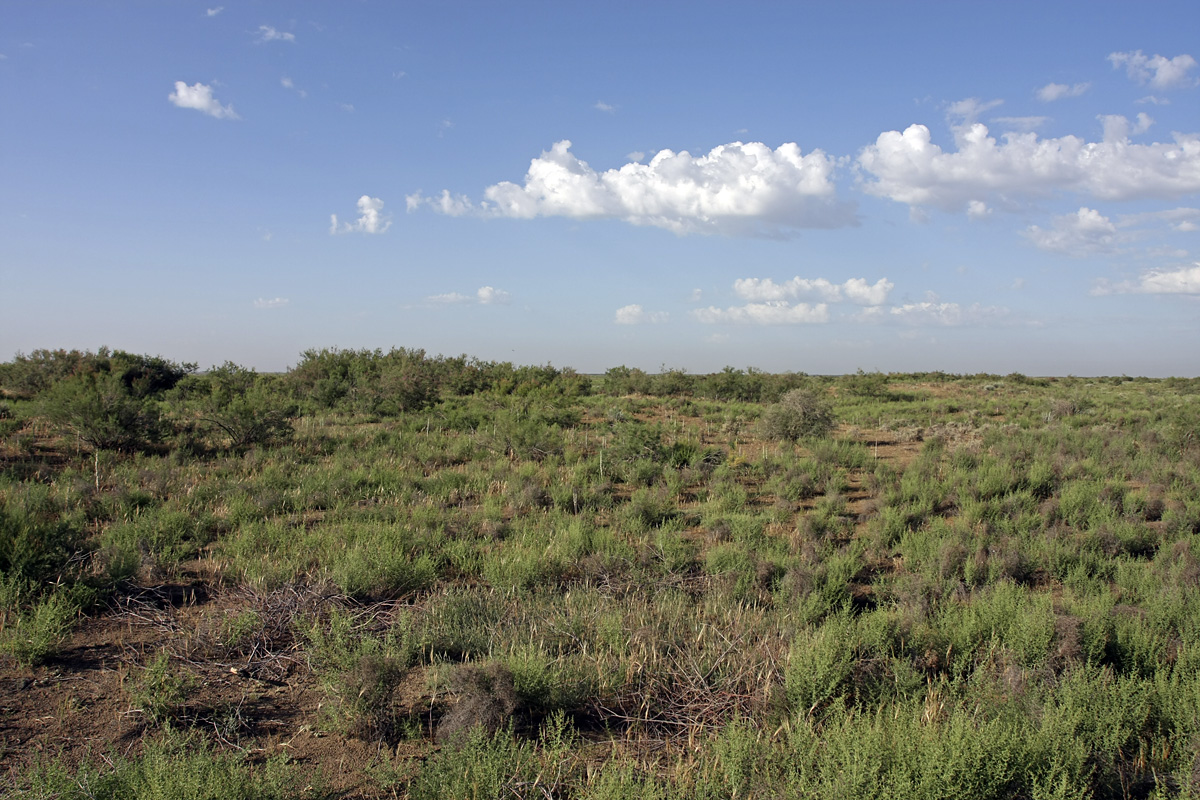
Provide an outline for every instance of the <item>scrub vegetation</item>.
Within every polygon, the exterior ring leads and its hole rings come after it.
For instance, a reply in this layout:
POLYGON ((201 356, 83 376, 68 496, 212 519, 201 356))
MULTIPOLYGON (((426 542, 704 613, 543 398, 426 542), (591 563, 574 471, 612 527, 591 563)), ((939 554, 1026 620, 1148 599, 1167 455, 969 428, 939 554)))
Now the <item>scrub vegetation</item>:
POLYGON ((98 352, 37 351, 0 365, 0 787, 8 796, 39 798, 262 797, 451 798, 1200 798, 1200 380, 870 373, 833 377, 728 369, 709 375, 615 367, 602 376, 406 351, 308 350, 288 374, 266 375, 229 363, 199 374, 194 365, 103 349, 98 352))

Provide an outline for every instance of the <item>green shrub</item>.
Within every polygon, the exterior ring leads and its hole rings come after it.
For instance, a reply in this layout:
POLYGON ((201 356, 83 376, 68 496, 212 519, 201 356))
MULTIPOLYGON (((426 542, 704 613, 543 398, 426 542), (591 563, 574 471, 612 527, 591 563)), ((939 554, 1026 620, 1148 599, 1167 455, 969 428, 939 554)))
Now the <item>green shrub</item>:
POLYGON ((805 389, 793 389, 782 396, 779 402, 767 408, 763 413, 761 422, 764 436, 773 439, 789 441, 795 441, 805 438, 826 436, 834 428, 834 420, 832 410, 825 398, 813 390, 805 389))
POLYGON ((0 631, 0 652, 8 654, 23 666, 36 666, 55 656, 75 626, 80 607, 69 596, 68 592, 59 590, 48 594, 35 603, 32 608, 18 616, 15 623, 0 631))

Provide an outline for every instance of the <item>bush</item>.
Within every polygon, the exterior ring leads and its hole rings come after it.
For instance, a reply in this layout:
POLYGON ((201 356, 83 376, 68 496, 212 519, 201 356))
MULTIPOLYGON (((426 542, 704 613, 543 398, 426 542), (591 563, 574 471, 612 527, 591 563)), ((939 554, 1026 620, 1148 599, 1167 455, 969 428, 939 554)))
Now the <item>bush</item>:
POLYGON ((40 399, 39 412, 63 432, 73 434, 82 442, 94 450, 134 451, 159 438, 159 418, 156 410, 144 400, 134 395, 118 375, 94 373, 72 377, 54 384, 40 399))
POLYGON ((762 416, 762 423, 764 435, 769 438, 790 441, 794 441, 804 438, 825 436, 833 429, 834 423, 832 411, 827 401, 820 394, 808 389, 794 389, 783 395, 779 403, 769 407, 762 416))

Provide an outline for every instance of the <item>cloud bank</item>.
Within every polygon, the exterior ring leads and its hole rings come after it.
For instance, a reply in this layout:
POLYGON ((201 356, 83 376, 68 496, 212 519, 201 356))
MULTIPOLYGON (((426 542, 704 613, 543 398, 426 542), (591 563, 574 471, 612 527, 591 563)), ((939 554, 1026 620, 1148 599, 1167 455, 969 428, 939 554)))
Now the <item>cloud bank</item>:
MULTIPOLYGON (((863 149, 857 160, 865 192, 916 207, 932 206, 949 211, 965 210, 970 202, 993 198, 999 205, 1010 206, 1023 198, 1044 196, 1059 192, 1075 192, 1106 200, 1175 197, 1200 191, 1200 135, 1175 133, 1172 143, 1133 144, 1128 140, 1129 122, 1122 117, 1103 119, 1108 136, 1101 142, 1088 142, 1074 135, 1041 140, 1035 133, 1005 133, 998 142, 980 122, 955 128, 957 152, 946 152, 932 142, 929 128, 916 123, 902 132, 890 131, 880 134, 875 143, 863 149)), ((1152 120, 1139 116, 1138 128, 1148 127, 1152 120)))
POLYGON ((817 149, 805 155, 795 143, 784 144, 773 150, 764 144, 736 142, 716 147, 702 156, 662 149, 646 164, 630 162, 620 168, 598 172, 572 153, 570 140, 562 140, 533 160, 522 184, 502 182, 487 188, 480 203, 443 191, 439 197, 425 198, 419 192, 406 198, 409 211, 427 204, 439 212, 454 215, 477 213, 487 216, 526 219, 542 216, 558 216, 579 219, 620 219, 633 224, 661 227, 679 234, 708 233, 731 235, 784 236, 801 228, 833 228, 858 224, 852 204, 838 201, 832 178, 836 161, 817 149))
POLYGON ((213 95, 211 87, 199 82, 190 86, 182 81, 174 81, 175 91, 168 95, 168 100, 177 107, 197 110, 219 119, 240 119, 231 105, 222 106, 213 95))

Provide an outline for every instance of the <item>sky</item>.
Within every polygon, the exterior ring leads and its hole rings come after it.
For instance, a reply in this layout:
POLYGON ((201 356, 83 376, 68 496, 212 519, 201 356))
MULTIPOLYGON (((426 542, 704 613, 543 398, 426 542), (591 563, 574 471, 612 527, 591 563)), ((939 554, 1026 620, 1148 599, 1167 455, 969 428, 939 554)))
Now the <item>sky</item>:
POLYGON ((424 349, 427 353, 602 371, 615 366, 711 372, 728 366, 827 374, 877 370, 1046 375, 1200 376, 1200 3, 1188 2, 745 2, 233 2, 4 2, 0 2, 0 360, 41 348, 116 348, 210 366, 230 361, 264 371, 286 370, 310 348, 424 349))

